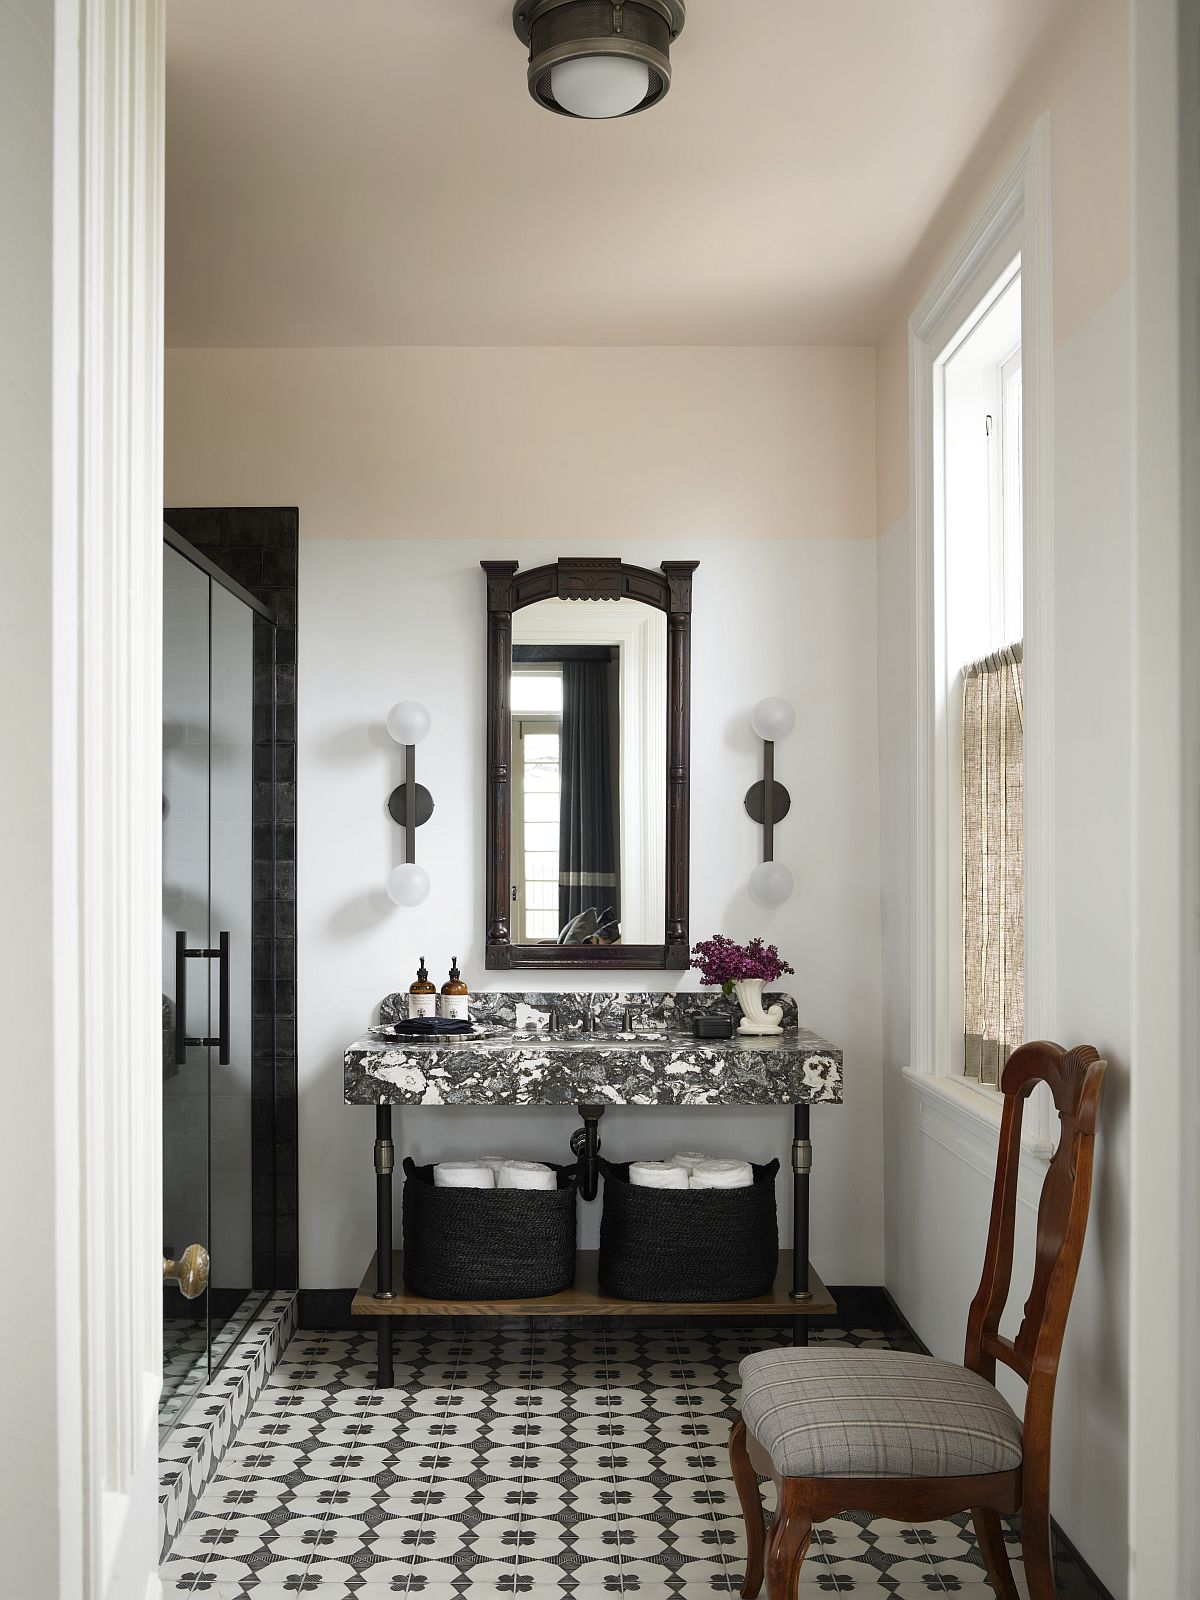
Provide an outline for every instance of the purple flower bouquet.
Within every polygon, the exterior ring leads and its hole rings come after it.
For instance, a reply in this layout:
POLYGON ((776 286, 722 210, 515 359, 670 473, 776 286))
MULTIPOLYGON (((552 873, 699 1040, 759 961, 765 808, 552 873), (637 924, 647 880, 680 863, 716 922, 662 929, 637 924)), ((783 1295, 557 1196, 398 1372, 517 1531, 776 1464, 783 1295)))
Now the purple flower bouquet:
POLYGON ((725 936, 717 935, 694 946, 692 953, 692 966, 699 970, 704 983, 720 986, 726 995, 736 997, 743 1013, 738 1032, 748 1034, 777 1034, 782 1032, 782 1008, 776 1004, 764 1011, 762 997, 764 986, 786 974, 794 974, 794 968, 781 957, 776 947, 756 938, 741 946, 725 936))

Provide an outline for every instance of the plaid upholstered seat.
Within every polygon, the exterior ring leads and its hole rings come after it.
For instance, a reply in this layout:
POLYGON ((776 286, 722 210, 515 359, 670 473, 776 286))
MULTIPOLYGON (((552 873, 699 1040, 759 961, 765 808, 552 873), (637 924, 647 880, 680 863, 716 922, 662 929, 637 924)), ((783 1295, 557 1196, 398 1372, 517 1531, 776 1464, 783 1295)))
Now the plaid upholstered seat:
POLYGON ((741 1361, 741 1414, 749 1431, 769 1453, 778 1473, 793 1478, 904 1478, 951 1477, 1002 1472, 1018 1466, 1022 1459, 1022 1427, 1010 1406, 988 1380, 956 1364, 917 1354, 893 1351, 777 1348, 754 1354, 741 1361))

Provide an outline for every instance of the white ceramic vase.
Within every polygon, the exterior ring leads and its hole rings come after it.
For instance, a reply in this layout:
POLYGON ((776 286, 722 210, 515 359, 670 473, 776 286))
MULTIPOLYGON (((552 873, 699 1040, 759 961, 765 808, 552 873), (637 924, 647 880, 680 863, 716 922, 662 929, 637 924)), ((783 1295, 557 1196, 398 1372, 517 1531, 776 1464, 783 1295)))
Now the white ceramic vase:
POLYGON ((734 989, 742 1014, 738 1029, 739 1033, 753 1035, 774 1035, 783 1033, 782 1023, 783 1007, 777 1004, 771 1006, 764 1011, 763 1004, 764 979, 749 979, 735 980, 734 989))

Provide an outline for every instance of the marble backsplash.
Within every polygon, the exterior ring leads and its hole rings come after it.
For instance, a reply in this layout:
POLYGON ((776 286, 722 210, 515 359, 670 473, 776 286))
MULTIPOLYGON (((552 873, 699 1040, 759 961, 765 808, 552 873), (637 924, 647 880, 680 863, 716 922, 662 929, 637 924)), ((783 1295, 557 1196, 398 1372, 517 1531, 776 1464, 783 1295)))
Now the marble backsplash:
MULTIPOLYGON (((627 1007, 635 1029, 690 1033, 692 1020, 696 1015, 729 1015, 736 1026, 742 1012, 735 999, 727 998, 718 988, 684 992, 590 991, 553 992, 535 991, 484 991, 470 996, 469 1014, 472 1020, 509 1028, 518 1027, 518 1006, 524 1018, 527 1008, 548 1016, 552 1007, 557 1009, 561 1029, 580 1029, 590 1009, 597 1029, 614 1032, 623 1028, 627 1007)), ((379 1021, 385 1025, 407 1017, 407 991, 388 994, 380 1004, 379 1021)), ((795 998, 782 992, 764 994, 764 1005, 779 1004, 783 1009, 783 1027, 789 1031, 799 1027, 795 998)))

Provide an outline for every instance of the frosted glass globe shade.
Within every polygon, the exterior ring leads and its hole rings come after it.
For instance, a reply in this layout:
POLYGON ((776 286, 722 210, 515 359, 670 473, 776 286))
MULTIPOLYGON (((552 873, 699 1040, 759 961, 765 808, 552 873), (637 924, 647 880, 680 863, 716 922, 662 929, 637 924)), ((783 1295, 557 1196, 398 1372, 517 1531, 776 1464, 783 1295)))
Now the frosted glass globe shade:
POLYGON ((754 733, 760 738, 773 742, 786 738, 795 727, 795 713, 791 705, 784 699, 772 696, 765 698, 756 704, 751 715, 751 722, 754 733))
POLYGON ((400 745, 414 745, 422 741, 430 731, 431 719, 428 711, 420 702, 404 701, 392 706, 387 715, 387 726, 390 736, 400 745))
POLYGON ((794 887, 793 875, 786 865, 778 861, 762 862, 751 873, 748 886, 751 897, 758 903, 764 905, 779 905, 791 897, 794 887))
POLYGON ((645 63, 619 55, 601 54, 572 59, 556 64, 551 70, 551 94, 555 102, 565 111, 582 118, 603 119, 621 116, 631 111, 645 99, 649 91, 649 72, 645 63))
POLYGON ((425 869, 413 862, 396 866, 389 874, 386 883, 386 892, 395 905, 409 907, 421 904, 429 895, 431 884, 429 876, 425 869))

